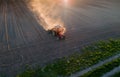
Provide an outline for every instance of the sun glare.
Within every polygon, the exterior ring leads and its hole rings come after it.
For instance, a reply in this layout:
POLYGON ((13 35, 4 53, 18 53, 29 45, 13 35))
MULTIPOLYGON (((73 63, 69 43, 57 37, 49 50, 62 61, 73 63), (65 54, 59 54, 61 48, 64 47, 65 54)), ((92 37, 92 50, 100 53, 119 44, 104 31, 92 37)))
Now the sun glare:
POLYGON ((72 6, 73 5, 75 1, 73 0, 62 0, 63 4, 68 6, 72 6))
POLYGON ((65 3, 68 3, 68 0, 64 0, 65 3))

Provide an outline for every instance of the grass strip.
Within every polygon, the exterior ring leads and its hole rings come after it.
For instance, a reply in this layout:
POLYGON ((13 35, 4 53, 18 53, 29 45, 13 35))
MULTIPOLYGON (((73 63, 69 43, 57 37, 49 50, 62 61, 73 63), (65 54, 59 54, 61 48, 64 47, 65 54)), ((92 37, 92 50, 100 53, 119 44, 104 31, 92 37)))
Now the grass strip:
POLYGON ((83 50, 83 53, 82 54, 78 53, 73 54, 67 57, 62 57, 64 58, 58 59, 59 60, 52 62, 54 63, 49 64, 44 67, 40 68, 40 67, 36 69, 30 69, 26 70, 21 74, 17 75, 17 77, 52 77, 63 76, 67 76, 71 75, 71 74, 84 69, 89 67, 105 59, 117 54, 120 53, 120 40, 111 40, 107 41, 101 41, 89 46, 83 48, 82 52, 83 50), (47 75, 49 76, 46 76, 47 75))
POLYGON ((114 69, 114 68, 119 66, 120 64, 120 58, 119 58, 117 59, 116 59, 101 66, 95 69, 94 69, 91 71, 87 73, 82 76, 79 77, 100 77, 104 74, 114 69))
POLYGON ((120 72, 117 73, 111 77, 120 77, 120 72))

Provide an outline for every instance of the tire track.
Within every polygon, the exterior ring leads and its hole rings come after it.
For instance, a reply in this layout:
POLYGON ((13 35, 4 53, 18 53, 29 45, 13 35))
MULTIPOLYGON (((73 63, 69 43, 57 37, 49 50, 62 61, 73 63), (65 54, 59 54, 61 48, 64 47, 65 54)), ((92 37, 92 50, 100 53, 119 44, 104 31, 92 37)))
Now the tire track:
POLYGON ((0 1, 0 22, 1 20, 0 25, 0 50, 3 49, 3 40, 2 42, 3 34, 3 16, 4 18, 3 13, 3 8, 2 1, 0 1))
POLYGON ((5 23, 5 35, 7 44, 7 48, 9 51, 10 47, 9 39, 8 30, 8 26, 7 13, 8 12, 7 9, 8 11, 7 4, 8 3, 3 4, 5 5, 5 16, 4 14, 5 21, 4 19, 5 23))
POLYGON ((8 10, 7 14, 8 12, 7 16, 8 15, 7 17, 8 23, 8 33, 10 45, 10 49, 16 47, 16 34, 14 25, 12 19, 13 13, 11 9, 12 5, 11 7, 11 1, 10 1, 6 4, 10 6, 7 6, 8 10))
MULTIPOLYGON (((44 31, 41 25, 40 27, 40 25, 35 18, 33 14, 30 10, 26 4, 26 6, 22 6, 22 2, 19 2, 22 7, 24 10, 22 10, 28 19, 28 22, 31 21, 32 26, 31 26, 34 30, 35 31, 39 34, 39 40, 43 41, 44 40, 47 38, 48 38, 48 36, 45 31, 45 29, 44 31), (26 13, 28 10, 29 14, 26 13), (35 22, 35 20, 36 20, 36 21, 35 22)), ((45 40, 48 41, 50 39, 45 40)), ((23 2, 24 2, 24 1, 23 0, 23 2)))
MULTIPOLYGON (((28 19, 26 22, 26 24, 28 24, 30 20, 31 22, 30 26, 32 27, 32 30, 37 32, 39 35, 39 40, 42 40, 44 38, 42 37, 41 36, 42 32, 41 34, 40 30, 39 30, 34 26, 37 25, 38 27, 38 24, 35 24, 34 20, 35 22, 35 20, 33 16, 30 12, 28 8, 27 9, 27 5, 26 7, 24 6, 23 8, 22 3, 23 2, 19 2, 20 6, 22 6, 23 10, 20 10, 24 13, 24 17, 25 15, 28 19), (26 13, 27 11, 31 14, 26 13), (33 25, 31 25, 31 24, 32 24, 33 25)), ((37 23, 37 22, 36 21, 36 23, 37 23)), ((36 33, 35 32, 35 34, 36 34, 36 33)))
POLYGON ((13 2, 15 1, 12 1, 12 7, 15 7, 11 9, 13 10, 12 11, 14 12, 13 19, 12 17, 14 24, 14 25, 16 28, 16 33, 18 33, 19 37, 17 41, 20 47, 21 44, 22 46, 23 46, 27 44, 27 41, 25 40, 27 40, 24 35, 24 32, 23 32, 21 20, 19 18, 21 17, 20 14, 21 13, 18 6, 13 2), (23 43, 18 42, 19 40, 23 43), (19 13, 19 14, 18 15, 18 13, 19 13), (22 45, 22 44, 23 44, 24 45, 22 45))

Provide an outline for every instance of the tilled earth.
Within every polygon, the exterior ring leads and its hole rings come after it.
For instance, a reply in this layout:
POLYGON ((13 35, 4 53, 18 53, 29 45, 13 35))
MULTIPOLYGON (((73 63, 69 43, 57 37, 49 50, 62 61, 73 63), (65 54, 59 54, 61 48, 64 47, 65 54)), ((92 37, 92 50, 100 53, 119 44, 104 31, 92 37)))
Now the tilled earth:
POLYGON ((33 14, 28 8, 28 7, 24 1, 20 0, 19 0, 15 2, 15 0, 0 0, 0 75, 4 74, 9 77, 13 77, 18 72, 23 70, 26 65, 32 65, 34 66, 35 64, 44 65, 58 58, 64 57, 69 55, 75 52, 79 52, 81 53, 80 49, 84 46, 96 41, 101 40, 106 40, 111 38, 115 39, 119 39, 120 37, 120 1, 118 0, 108 0, 110 1, 104 0, 90 0, 90 2, 83 4, 85 5, 80 5, 78 1, 78 5, 66 8, 65 7, 66 13, 64 17, 63 15, 63 21, 65 22, 67 31, 66 34, 66 40, 61 41, 57 40, 56 39, 56 38, 48 34, 37 21, 33 14))

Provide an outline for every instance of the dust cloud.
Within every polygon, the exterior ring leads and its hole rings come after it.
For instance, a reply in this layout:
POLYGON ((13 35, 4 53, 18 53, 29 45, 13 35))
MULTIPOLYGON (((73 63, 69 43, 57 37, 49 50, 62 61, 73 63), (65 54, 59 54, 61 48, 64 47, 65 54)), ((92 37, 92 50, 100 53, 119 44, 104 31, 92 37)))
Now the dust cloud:
POLYGON ((50 29, 57 25, 65 26, 63 20, 61 19, 61 15, 65 12, 62 11, 62 7, 60 6, 60 2, 62 1, 58 0, 28 0, 27 3, 27 4, 29 7, 29 8, 34 14, 36 18, 40 25, 42 25, 42 27, 46 30, 50 29))

